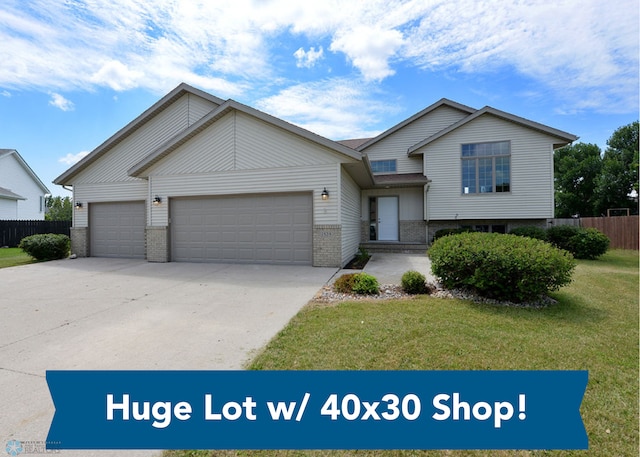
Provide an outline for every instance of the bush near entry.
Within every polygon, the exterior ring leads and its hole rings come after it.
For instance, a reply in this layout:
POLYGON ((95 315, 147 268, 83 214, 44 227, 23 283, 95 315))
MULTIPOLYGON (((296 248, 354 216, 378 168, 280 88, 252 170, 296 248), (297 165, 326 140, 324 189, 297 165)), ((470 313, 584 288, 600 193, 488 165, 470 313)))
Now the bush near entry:
POLYGON ((70 247, 70 237, 60 234, 38 234, 23 238, 20 243, 19 246, 25 253, 39 261, 53 260, 66 258, 69 253, 70 247))
POLYGON ((353 273, 343 275, 336 279, 333 287, 336 292, 341 293, 351 293, 367 295, 375 295, 379 294, 379 285, 377 279, 373 276, 366 273, 353 273))
POLYGON ((503 300, 518 302, 533 300, 550 291, 557 290, 571 281, 571 275, 576 264, 572 255, 543 241, 531 238, 494 233, 465 233, 443 237, 435 241, 429 250, 434 275, 438 276, 445 287, 451 289, 462 288, 471 289, 482 296, 503 300))
POLYGON ((409 294, 423 294, 427 293, 426 280, 425 276, 417 271, 410 270, 404 273, 401 279, 401 284, 403 291, 409 294))

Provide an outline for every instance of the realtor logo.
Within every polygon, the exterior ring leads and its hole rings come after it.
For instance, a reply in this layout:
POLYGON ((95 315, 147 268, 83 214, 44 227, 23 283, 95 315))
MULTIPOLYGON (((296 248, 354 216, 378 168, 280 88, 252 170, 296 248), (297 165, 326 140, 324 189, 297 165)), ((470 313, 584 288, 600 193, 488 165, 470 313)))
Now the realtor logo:
POLYGON ((22 453, 23 451, 22 443, 19 441, 15 440, 11 440, 7 442, 6 447, 6 451, 8 455, 12 456, 16 456, 22 453))

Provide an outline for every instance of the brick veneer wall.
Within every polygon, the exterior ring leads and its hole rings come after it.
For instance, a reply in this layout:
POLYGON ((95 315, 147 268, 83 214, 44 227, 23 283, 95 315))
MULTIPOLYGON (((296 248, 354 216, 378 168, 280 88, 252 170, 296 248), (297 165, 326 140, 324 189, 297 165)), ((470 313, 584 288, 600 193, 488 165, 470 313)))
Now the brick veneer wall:
POLYGON ((167 226, 146 226, 146 254, 148 262, 159 262, 161 263, 169 261, 169 231, 167 226))
POLYGON ((341 225, 313 225, 313 266, 320 267, 341 267, 342 235, 341 225))
POLYGON ((87 257, 89 254, 89 250, 88 227, 70 227, 71 243, 71 253, 76 255, 78 257, 87 257))

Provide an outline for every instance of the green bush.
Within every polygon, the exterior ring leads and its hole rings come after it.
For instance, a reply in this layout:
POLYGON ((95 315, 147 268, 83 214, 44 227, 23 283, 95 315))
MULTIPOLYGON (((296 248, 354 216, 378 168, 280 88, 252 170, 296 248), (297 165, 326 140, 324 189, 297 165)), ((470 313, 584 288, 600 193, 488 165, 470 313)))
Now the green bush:
POLYGON ((525 226, 516 228, 510 231, 510 234, 532 238, 541 240, 546 241, 547 239, 547 233, 545 229, 535 226, 525 226))
POLYGON ((427 293, 426 280, 424 275, 416 271, 411 270, 404 273, 401 279, 401 284, 403 291, 409 294, 423 294, 427 293))
POLYGON ((434 235, 434 241, 438 239, 448 235, 472 232, 473 230, 469 228, 445 228, 443 229, 437 230, 434 235))
POLYGON ((608 250, 610 242, 609 238, 601 232, 594 228, 582 228, 573 236, 569 240, 569 251, 578 259, 595 259, 603 254, 608 250))
POLYGON ((558 249, 543 241, 526 237, 493 233, 466 233, 444 237, 434 242, 428 252, 431 259, 433 272, 441 281, 444 287, 451 289, 460 288, 468 288, 483 296, 504 300, 519 302, 535 299, 550 291, 557 290, 571 281, 571 275, 576 264, 574 258, 569 252, 558 249))
POLYGON ((608 237, 601 232, 594 228, 583 228, 572 226, 557 226, 547 229, 548 240, 555 246, 561 249, 565 249, 573 254, 576 259, 595 259, 603 254, 608 250, 610 241, 608 237))
POLYGON ((70 245, 70 240, 68 236, 60 234, 38 234, 23 238, 20 243, 19 246, 25 253, 39 261, 62 259, 69 255, 70 245))
POLYGON ((336 279, 333 286, 334 290, 339 293, 352 293, 355 280, 357 273, 352 273, 350 274, 345 274, 336 279))
POLYGON ((570 251, 570 239, 579 232, 580 228, 575 226, 565 225, 560 225, 558 226, 554 226, 547 229, 547 240, 556 247, 570 251))
POLYGON ((366 273, 359 273, 355 275, 352 291, 357 294, 370 295, 374 295, 379 294, 379 285, 377 279, 373 276, 366 273))

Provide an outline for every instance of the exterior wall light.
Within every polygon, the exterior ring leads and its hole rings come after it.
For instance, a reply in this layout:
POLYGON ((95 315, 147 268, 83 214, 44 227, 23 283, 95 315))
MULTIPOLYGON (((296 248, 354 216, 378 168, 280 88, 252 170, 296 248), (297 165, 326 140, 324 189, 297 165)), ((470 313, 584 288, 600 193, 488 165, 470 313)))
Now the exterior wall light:
POLYGON ((74 205, 75 209, 77 210, 81 210, 83 206, 81 202, 76 202, 74 205))
POLYGON ((153 200, 153 204, 157 206, 161 204, 162 200, 161 197, 160 197, 156 195, 153 200))
POLYGON ((325 187, 322 192, 321 195, 322 200, 328 200, 329 198, 329 193, 325 187))

